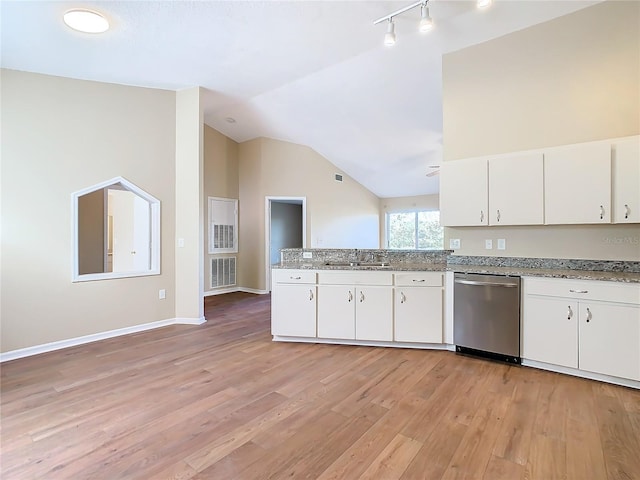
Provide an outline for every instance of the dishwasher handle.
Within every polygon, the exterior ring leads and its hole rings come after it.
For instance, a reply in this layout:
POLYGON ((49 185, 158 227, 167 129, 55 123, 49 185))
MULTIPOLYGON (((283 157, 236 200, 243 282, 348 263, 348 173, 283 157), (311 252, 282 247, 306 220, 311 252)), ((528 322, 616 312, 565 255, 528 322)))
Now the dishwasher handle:
POLYGON ((479 286, 491 286, 496 287, 515 288, 519 287, 517 283, 501 283, 497 282, 479 281, 459 279, 455 279, 454 282, 460 284, 479 286))

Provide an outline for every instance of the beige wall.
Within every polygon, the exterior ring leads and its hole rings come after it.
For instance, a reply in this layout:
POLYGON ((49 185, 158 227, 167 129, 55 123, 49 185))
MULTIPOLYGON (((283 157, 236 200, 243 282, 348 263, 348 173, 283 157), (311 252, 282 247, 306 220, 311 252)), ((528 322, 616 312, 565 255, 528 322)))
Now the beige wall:
POLYGON ((84 81, 6 70, 1 70, 2 121, 1 208, 2 233, 1 246, 1 352, 172 318, 175 317, 172 291, 174 286, 175 166, 175 120, 176 96, 174 92, 84 81), (72 283, 71 193, 117 176, 122 176, 161 200, 162 216, 162 275, 100 281, 72 283), (158 291, 167 288, 167 300, 158 300, 158 291))
POLYGON ((418 211, 439 210, 439 194, 432 195, 425 195, 404 197, 384 198, 380 198, 380 229, 379 233, 380 237, 380 246, 386 246, 386 213, 392 213, 418 211))
POLYGON ((240 144, 239 154, 240 208, 240 236, 241 264, 239 268, 239 276, 242 286, 262 291, 266 289, 265 220, 265 196, 307 197, 307 218, 306 247, 333 248, 379 248, 379 198, 338 169, 326 159, 308 147, 271 139, 261 138, 240 144), (343 173, 343 183, 336 182, 334 178, 335 173, 343 173))
POLYGON ((176 92, 176 128, 175 173, 176 195, 176 232, 177 246, 175 258, 175 311, 177 319, 204 320, 204 306, 202 300, 204 284, 203 252, 203 243, 204 201, 201 194, 203 190, 203 115, 201 107, 201 90, 198 86, 176 92))
POLYGON ((204 125, 204 199, 205 205, 204 220, 204 243, 203 247, 204 263, 204 292, 210 291, 210 272, 211 268, 210 259, 221 255, 208 255, 208 197, 217 197, 239 199, 238 144, 209 126, 204 125))
MULTIPOLYGON (((608 1, 577 12, 443 57, 444 156, 446 161, 469 157, 495 154, 640 134, 640 3, 608 1)), ((463 247, 455 253, 475 255, 495 255, 640 260, 640 229, 637 225, 625 226, 518 227, 445 229, 445 245, 449 238, 460 238, 463 247), (484 239, 506 238, 506 251, 484 250, 484 239)))

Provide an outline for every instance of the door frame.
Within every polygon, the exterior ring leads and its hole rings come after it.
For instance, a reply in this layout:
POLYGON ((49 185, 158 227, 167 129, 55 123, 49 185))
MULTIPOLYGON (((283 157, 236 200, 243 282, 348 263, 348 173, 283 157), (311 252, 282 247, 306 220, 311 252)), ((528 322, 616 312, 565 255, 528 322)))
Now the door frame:
POLYGON ((280 196, 265 196, 265 280, 265 290, 270 293, 271 289, 271 265, 270 261, 271 233, 271 215, 270 211, 272 202, 289 203, 294 202, 298 205, 301 201, 302 209, 302 248, 306 248, 307 239, 306 238, 307 210, 306 212, 306 197, 280 196))

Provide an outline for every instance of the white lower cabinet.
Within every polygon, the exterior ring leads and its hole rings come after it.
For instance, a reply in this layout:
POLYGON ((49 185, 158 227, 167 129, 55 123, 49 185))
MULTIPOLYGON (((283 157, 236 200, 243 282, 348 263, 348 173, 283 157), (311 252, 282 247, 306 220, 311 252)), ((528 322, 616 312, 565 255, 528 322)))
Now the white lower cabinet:
POLYGON ((435 272, 427 272, 423 273, 395 274, 394 303, 394 340, 400 342, 443 343, 443 274, 435 272))
POLYGON ((612 282, 559 280, 524 278, 522 356, 526 359, 611 376, 640 381, 640 285, 621 284, 612 282))
POLYGON ((390 273, 372 272, 329 272, 325 274, 320 273, 318 291, 318 338, 381 341, 393 341, 393 330, 392 277, 390 273))
POLYGON ((272 304, 272 318, 271 325, 272 335, 302 337, 316 337, 316 275, 314 271, 284 270, 274 270, 273 277, 273 284, 271 300, 272 304))

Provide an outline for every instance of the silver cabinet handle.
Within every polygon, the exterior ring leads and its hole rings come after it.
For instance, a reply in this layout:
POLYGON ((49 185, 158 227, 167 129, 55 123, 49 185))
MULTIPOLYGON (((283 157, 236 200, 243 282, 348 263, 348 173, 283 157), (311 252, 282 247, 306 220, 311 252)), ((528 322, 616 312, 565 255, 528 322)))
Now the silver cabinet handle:
POLYGON ((351 291, 349 289, 348 296, 348 302, 351 302, 353 299, 353 295, 351 291))
POLYGON ((497 213, 497 221, 500 222, 501 214, 500 215, 500 211, 498 208, 497 213))
POLYGON ((604 218, 605 212, 603 205, 600 205, 600 219, 602 220, 604 218))
POLYGON ((421 283, 425 282, 425 279, 413 279, 412 282, 421 283))
POLYGON ((569 307, 568 305, 567 319, 570 320, 573 316, 573 312, 570 305, 569 307))
POLYGON ((402 292, 400 292, 400 302, 401 304, 405 303, 406 299, 406 297, 404 293, 402 292))
POLYGON ((365 299, 364 293, 361 290, 360 292, 360 302, 362 303, 365 299))
POLYGON ((314 298, 313 291, 311 288, 309 291, 309 301, 312 301, 314 298))
POLYGON ((290 279, 293 280, 301 280, 301 276, 296 276, 298 277, 291 276, 290 279))
POLYGON ((481 209, 480 214, 480 222, 483 222, 484 220, 484 213, 481 209))
POLYGON ((589 323, 592 319, 592 314, 589 308, 587 308, 586 311, 586 322, 589 323))
POLYGON ((627 220, 631 212, 629 207, 628 204, 626 204, 624 205, 625 209, 625 214, 624 218, 627 220))
POLYGON ((569 290, 571 293, 584 294, 588 293, 588 290, 579 290, 571 289, 569 290))

